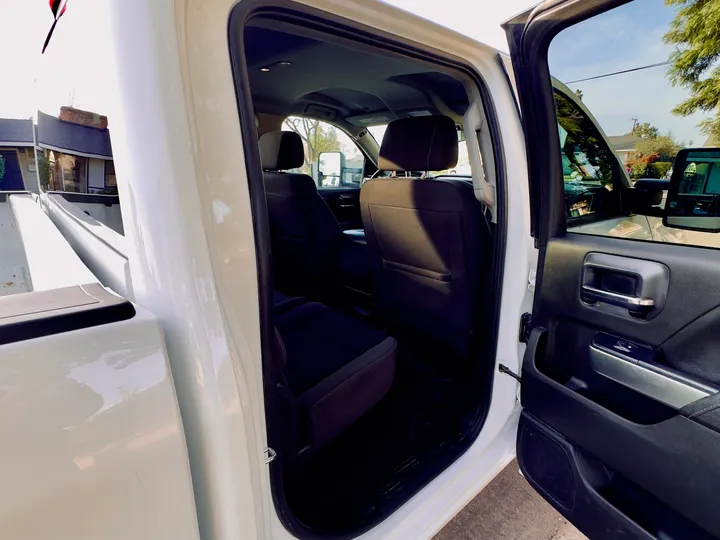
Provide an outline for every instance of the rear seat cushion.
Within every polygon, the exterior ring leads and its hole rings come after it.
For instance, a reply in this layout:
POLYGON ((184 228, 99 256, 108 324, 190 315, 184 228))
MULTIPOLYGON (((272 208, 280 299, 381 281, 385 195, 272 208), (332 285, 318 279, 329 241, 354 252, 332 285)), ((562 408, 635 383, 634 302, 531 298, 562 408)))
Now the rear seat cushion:
POLYGON ((394 378, 397 342, 389 337, 348 364, 299 397, 298 404, 301 410, 305 412, 309 439, 315 449, 320 448, 339 435, 358 420, 375 405, 389 392, 394 378))
POLYGON ((283 341, 285 360, 284 376, 290 390, 296 398, 301 414, 305 417, 307 442, 314 448, 319 448, 344 431, 386 395, 392 385, 395 369, 396 341, 382 332, 355 318, 317 303, 305 303, 278 315, 277 328, 283 341))
POLYGON ((276 316, 277 316, 301 305, 309 301, 303 297, 290 297, 278 291, 274 291, 273 295, 274 311, 276 316))

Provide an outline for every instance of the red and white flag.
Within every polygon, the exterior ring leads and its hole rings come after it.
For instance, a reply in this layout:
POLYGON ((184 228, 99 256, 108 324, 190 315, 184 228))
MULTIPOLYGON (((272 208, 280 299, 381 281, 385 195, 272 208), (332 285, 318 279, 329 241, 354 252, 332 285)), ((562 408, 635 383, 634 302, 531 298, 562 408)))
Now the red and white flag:
POLYGON ((66 9, 66 5, 68 0, 49 0, 49 5, 54 17, 53 23, 46 38, 45 42, 42 49, 42 53, 44 53, 48 45, 58 20, 65 13, 66 9))

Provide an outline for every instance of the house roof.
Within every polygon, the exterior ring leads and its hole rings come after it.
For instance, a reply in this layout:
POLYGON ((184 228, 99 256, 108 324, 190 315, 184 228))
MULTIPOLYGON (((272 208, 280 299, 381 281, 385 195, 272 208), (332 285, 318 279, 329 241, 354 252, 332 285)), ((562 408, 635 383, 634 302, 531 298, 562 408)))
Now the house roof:
POLYGON ((0 118, 0 145, 7 146, 9 142, 14 146, 28 147, 33 147, 33 124, 32 119, 20 119, 0 118))
POLYGON ((112 159, 112 153, 109 130, 86 126, 60 120, 56 117, 38 111, 37 140, 39 146, 71 154, 82 155, 112 159))
POLYGON ((642 140, 642 138, 636 135, 628 134, 627 135, 613 136, 608 136, 609 141, 614 151, 625 150, 634 150, 638 142, 642 140))

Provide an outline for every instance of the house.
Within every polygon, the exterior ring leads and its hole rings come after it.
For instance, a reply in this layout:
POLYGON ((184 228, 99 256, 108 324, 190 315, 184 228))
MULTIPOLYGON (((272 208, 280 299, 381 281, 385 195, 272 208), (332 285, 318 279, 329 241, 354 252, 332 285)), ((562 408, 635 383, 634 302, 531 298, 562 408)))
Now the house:
POLYGON ((608 136, 608 139, 612 148, 620 158, 623 164, 627 165, 628 162, 636 150, 637 143, 644 139, 639 136, 631 134, 625 134, 627 135, 613 136, 608 136))
POLYGON ((108 194, 118 194, 107 117, 98 114, 69 107, 62 107, 58 117, 37 111, 37 145, 42 153, 38 157, 39 177, 43 189, 83 193, 108 194))
POLYGON ((3 162, 3 167, 0 167, 0 171, 5 170, 0 179, 0 191, 27 190, 37 192, 38 186, 33 135, 33 119, 16 119, 0 118, 0 156, 3 162))

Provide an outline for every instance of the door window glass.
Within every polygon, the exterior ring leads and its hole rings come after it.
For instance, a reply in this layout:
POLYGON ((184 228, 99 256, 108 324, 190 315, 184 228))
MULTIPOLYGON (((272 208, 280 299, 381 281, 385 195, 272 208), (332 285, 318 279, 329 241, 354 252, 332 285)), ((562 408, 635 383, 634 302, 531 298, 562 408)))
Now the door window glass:
MULTIPOLYGON (((660 0, 638 0, 571 26, 558 34, 550 45, 549 62, 554 88, 561 153, 568 231, 653 241, 706 245, 720 244, 712 234, 674 229, 662 225, 663 207, 675 157, 681 148, 718 145, 720 132, 719 93, 702 93, 705 85, 692 82, 709 78, 720 81, 720 77, 706 61, 709 57, 683 29, 689 24, 702 31, 702 20, 688 18, 688 11, 660 0), (709 108, 697 104, 710 103, 709 108)), ((720 193, 720 175, 707 165, 697 163, 693 171, 684 171, 687 192, 720 193)))
POLYGON ((569 227, 614 216, 620 213, 618 196, 615 190, 613 173, 617 168, 616 159, 594 123, 571 98, 556 89, 555 98, 562 159, 566 215, 569 227))

